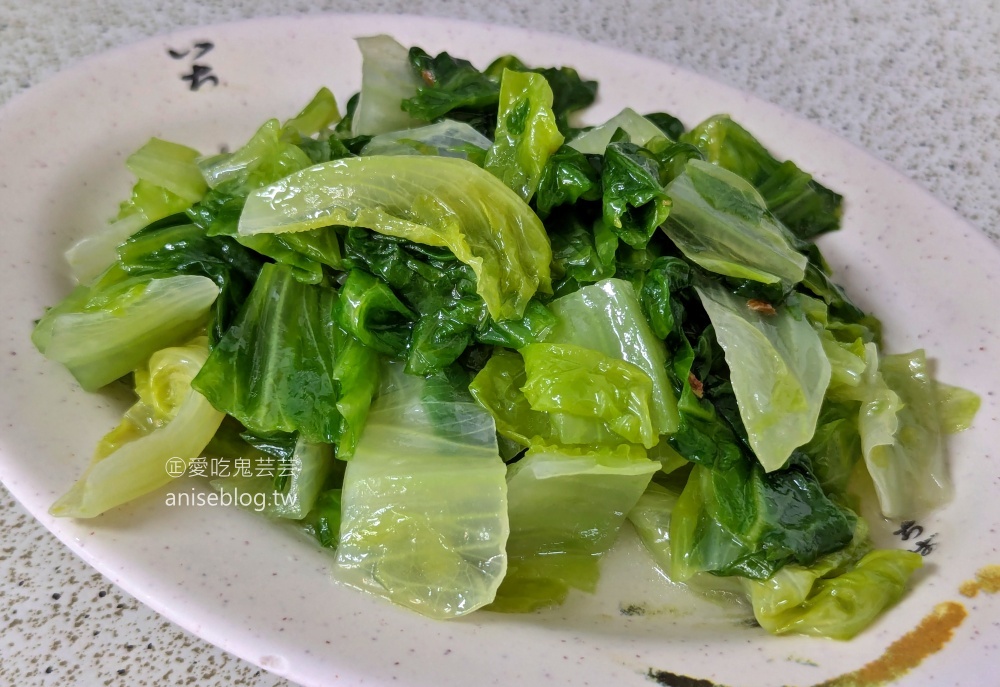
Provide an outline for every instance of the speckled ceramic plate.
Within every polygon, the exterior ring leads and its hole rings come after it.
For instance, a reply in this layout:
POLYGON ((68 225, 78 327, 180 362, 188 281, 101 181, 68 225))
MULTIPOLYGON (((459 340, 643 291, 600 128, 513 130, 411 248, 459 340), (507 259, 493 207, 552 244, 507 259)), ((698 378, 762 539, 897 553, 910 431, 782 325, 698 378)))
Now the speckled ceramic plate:
MULTIPOLYGON (((651 683, 759 687, 767 685, 874 684, 896 676, 906 685, 981 684, 1000 658, 1000 599, 965 583, 990 564, 1000 564, 996 399, 1000 381, 1000 342, 993 317, 1000 280, 1000 255, 982 235, 898 173, 825 131, 758 100, 668 65, 580 42, 516 29, 410 17, 329 16, 262 20, 182 32, 93 58, 27 92, 0 111, 0 169, 2 360, 0 477, 19 500, 78 555, 141 600, 198 635, 273 672, 309 685, 351 684, 428 686, 502 684, 646 685, 651 683), (330 582, 330 557, 249 513, 220 508, 169 508, 158 494, 91 521, 53 520, 46 508, 81 472, 96 441, 120 417, 122 399, 83 393, 65 371, 39 357, 28 342, 33 319, 70 289, 62 254, 71 241, 100 227, 131 187, 123 158, 153 135, 185 142, 207 152, 243 143, 265 118, 291 116, 325 83, 343 100, 358 87, 360 59, 351 37, 382 32, 432 51, 448 50, 484 64, 499 53, 516 52, 531 64, 569 64, 601 82, 601 100, 586 116, 596 123, 627 104, 638 110, 668 110, 691 124, 712 113, 730 112, 780 155, 793 158, 848 198, 843 231, 822 241, 827 255, 854 298, 883 317, 891 351, 925 347, 937 359, 940 378, 979 391, 985 401, 975 428, 951 441, 957 497, 951 505, 918 524, 935 546, 911 593, 860 637, 847 643, 805 638, 773 638, 710 605, 692 607, 663 592, 633 540, 624 542, 609 561, 597 596, 574 596, 564 607, 528 617, 480 613, 456 622, 434 622, 330 582), (671 673, 707 680, 681 683, 671 673)), ((912 547, 888 523, 879 534, 887 545, 912 547)))

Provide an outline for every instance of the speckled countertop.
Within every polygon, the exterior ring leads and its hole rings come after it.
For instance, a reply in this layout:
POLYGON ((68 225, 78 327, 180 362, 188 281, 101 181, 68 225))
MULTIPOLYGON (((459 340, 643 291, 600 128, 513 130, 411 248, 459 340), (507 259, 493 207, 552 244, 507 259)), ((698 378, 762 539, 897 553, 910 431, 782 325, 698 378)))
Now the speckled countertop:
MULTIPOLYGON (((73 2, 0 0, 0 104, 90 54, 184 27, 293 12, 402 12, 473 19, 562 33, 675 63, 752 93, 810 119, 896 166, 999 242, 1000 196, 996 191, 1000 165, 1000 3, 990 1, 916 2, 827 2, 706 0, 593 2, 506 0, 394 0, 286 3, 273 0, 159 0, 152 2, 77 0, 73 2)), ((0 495, 0 684, 35 685, 290 685, 197 639, 144 606, 82 563, 30 517, 4 490, 0 495)))

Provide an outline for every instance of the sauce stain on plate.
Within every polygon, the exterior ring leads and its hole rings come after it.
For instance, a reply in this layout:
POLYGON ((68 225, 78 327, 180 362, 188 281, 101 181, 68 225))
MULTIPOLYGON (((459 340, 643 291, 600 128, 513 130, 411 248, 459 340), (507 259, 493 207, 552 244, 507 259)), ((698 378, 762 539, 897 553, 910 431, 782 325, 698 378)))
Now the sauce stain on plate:
MULTIPOLYGON (((925 658, 938 652, 950 641, 956 628, 964 621, 968 614, 963 604, 952 601, 947 601, 939 604, 910 631, 891 644, 880 657, 856 670, 817 684, 812 687, 880 687, 899 679, 923 662, 925 658)), ((666 671, 650 668, 646 676, 664 687, 726 687, 705 679, 694 678, 666 671)), ((994 576, 989 578, 993 584, 1000 585, 1000 566, 987 566, 992 569, 994 576)), ((994 587, 994 591, 999 591, 1000 587, 994 587)))
POLYGON ((875 687, 886 684, 898 679, 920 664, 924 659, 942 649, 952 637, 954 630, 967 618, 967 611, 961 603, 946 601, 935 606, 932 612, 923 618, 916 627, 889 646, 881 657, 852 672, 840 676, 819 684, 814 687, 875 687))
POLYGON ((1000 565, 986 565, 975 573, 975 579, 964 582, 959 586, 959 592, 964 596, 971 598, 976 596, 980 590, 988 594, 1000 593, 1000 565))

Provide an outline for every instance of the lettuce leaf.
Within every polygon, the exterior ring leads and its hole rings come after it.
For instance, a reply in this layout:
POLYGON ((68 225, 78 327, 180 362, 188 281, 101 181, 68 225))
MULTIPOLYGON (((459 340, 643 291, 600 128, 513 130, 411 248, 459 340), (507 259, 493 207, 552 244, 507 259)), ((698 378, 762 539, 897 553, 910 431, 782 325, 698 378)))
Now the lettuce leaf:
POLYGON ((333 225, 362 227, 430 246, 447 247, 476 273, 477 289, 495 320, 521 317, 535 291, 550 292, 551 249, 543 225, 525 203, 496 178, 468 161, 453 158, 386 156, 344 159, 310 167, 251 194, 240 218, 240 236, 303 231, 333 225))
POLYGON ((807 258, 794 249, 787 231, 768 211, 763 200, 751 184, 735 174, 703 161, 692 159, 687 162, 683 173, 668 184, 666 190, 673 203, 668 221, 663 229, 688 259, 707 270, 726 276, 768 283, 796 284, 804 279, 807 258))
MULTIPOLYGON (((333 462, 333 447, 328 444, 309 442, 299 436, 288 458, 284 470, 273 475, 237 475, 213 480, 211 485, 221 493, 229 493, 233 495, 247 494, 239 498, 252 500, 252 509, 268 517, 302 520, 313 507, 322 489, 333 462), (279 482, 275 479, 285 477, 279 482)), ((240 503, 235 497, 233 502, 240 503)))
POLYGON ((523 347, 520 352, 524 360, 526 377, 522 390, 533 410, 552 413, 561 413, 602 422, 613 432, 629 442, 652 448, 660 439, 655 433, 651 417, 652 403, 652 381, 642 369, 625 361, 609 357, 595 350, 569 344, 537 343, 523 347))
POLYGON ((780 162, 748 132, 725 115, 717 115, 706 120, 681 137, 682 141, 695 145, 705 154, 708 161, 737 174, 755 186, 771 212, 800 239, 808 239, 822 233, 838 229, 842 212, 842 197, 814 180, 808 173, 802 171, 791 161, 780 162))
POLYGON ((336 549, 339 543, 342 503, 342 488, 331 488, 320 493, 308 514, 300 522, 300 526, 303 532, 315 539, 323 548, 336 549))
POLYGON ((666 220, 670 212, 671 198, 665 193, 660 178, 660 164, 650 152, 632 143, 614 140, 604 152, 604 161, 601 177, 603 192, 603 220, 621 240, 638 250, 644 248, 654 233, 666 220))
POLYGON ((654 432, 658 435, 674 432, 678 426, 676 398, 667 377, 666 366, 666 352, 663 342, 651 331, 632 284, 616 279, 607 279, 552 301, 548 306, 557 317, 557 324, 545 339, 546 343, 573 344, 594 350, 636 366, 648 375, 653 384, 652 416, 654 432))
POLYGON ((300 137, 311 137, 326 131, 329 127, 342 118, 334 95, 327 87, 321 87, 313 98, 295 117, 285 122, 282 131, 286 134, 293 132, 300 137))
POLYGON ((249 189, 236 188, 233 195, 224 190, 211 190, 202 201, 186 211, 187 217, 210 237, 223 236, 231 237, 244 247, 291 268, 296 278, 304 283, 315 284, 322 282, 325 276, 324 266, 339 270, 344 268, 338 234, 334 231, 316 230, 280 236, 268 235, 241 237, 238 233, 238 223, 249 189))
POLYGON ((351 118, 351 136, 373 135, 413 128, 420 125, 421 121, 401 109, 400 103, 416 94, 422 82, 410 67, 407 49, 389 36, 379 35, 356 39, 362 55, 362 85, 357 103, 351 118))
POLYGON ((618 238, 603 220, 599 219, 585 223, 581 217, 574 213, 557 212, 546 222, 553 251, 553 277, 556 281, 555 292, 559 293, 559 285, 572 283, 578 285, 591 284, 614 276, 616 269, 616 252, 619 245, 618 238))
MULTIPOLYGON (((346 234, 344 245, 347 265, 369 272, 389 286, 404 305, 416 315, 405 353, 408 373, 424 375, 434 373, 453 363, 475 342, 516 348, 540 340, 551 328, 555 317, 536 299, 529 300, 523 319, 493 320, 485 303, 476 291, 477 280, 471 267, 459 261, 448 249, 425 246, 402 239, 352 228, 346 234)), ((400 320, 396 333, 404 333, 400 320)))
POLYGON ((580 199, 590 201, 600 199, 602 193, 600 170, 603 165, 599 156, 587 156, 564 144, 548 158, 540 176, 535 201, 539 217, 545 218, 558 206, 575 204, 580 199))
POLYGON ((788 563, 811 564, 820 556, 842 548, 851 541, 855 519, 853 514, 840 508, 827 497, 809 468, 807 460, 799 460, 785 469, 766 474, 760 465, 744 458, 723 470, 695 465, 676 505, 670 522, 671 578, 683 583, 699 572, 767 579, 788 563))
POLYGON ((208 189, 195 161, 201 155, 198 151, 183 145, 159 139, 154 137, 138 150, 126 159, 126 167, 139 179, 163 188, 190 203, 198 202, 208 189))
POLYGON ((336 576, 345 583, 437 619, 461 616, 491 602, 507 569, 506 545, 509 531, 505 469, 498 453, 494 422, 469 396, 442 376, 426 379, 402 374, 390 368, 382 395, 374 402, 363 434, 345 474, 342 496, 343 507, 336 576))
POLYGON ((972 391, 963 388, 942 383, 938 381, 935 385, 935 392, 940 422, 942 431, 948 434, 964 431, 970 427, 981 405, 981 398, 972 391))
POLYGON ((483 167, 487 153, 493 142, 466 123, 446 119, 437 123, 406 130, 389 132, 374 136, 361 150, 362 156, 383 155, 429 155, 465 158, 483 167))
POLYGON ((455 58, 445 51, 433 57, 420 48, 414 47, 409 50, 409 60, 413 74, 418 81, 417 94, 402 101, 402 109, 417 119, 431 122, 447 115, 454 120, 467 121, 484 133, 491 133, 496 125, 496 107, 500 89, 499 78, 481 72, 465 59, 455 58))
POLYGON ((625 108, 606 122, 587 131, 577 136, 568 142, 568 146, 584 154, 604 154, 614 135, 620 129, 626 133, 633 144, 644 147, 655 138, 666 138, 667 134, 653 122, 630 108, 625 108))
POLYGON ((787 566, 767 580, 744 580, 756 618, 760 625, 773 634, 795 633, 849 640, 869 625, 881 613, 901 599, 911 574, 922 566, 922 558, 918 553, 896 550, 878 550, 868 553, 856 563, 844 566, 842 560, 853 552, 848 549, 821 558, 811 567, 787 566))
POLYGON ((341 417, 336 405, 341 391, 333 375, 340 335, 331 315, 336 293, 330 288, 303 284, 295 280, 288 267, 268 263, 263 268, 245 305, 235 322, 215 348, 192 385, 217 407, 236 418, 255 434, 299 431, 304 438, 314 442, 336 443, 340 435, 341 417))
POLYGON ((413 322, 418 316, 403 304, 386 283, 361 270, 355 269, 349 272, 341 288, 340 297, 334 306, 333 315, 338 325, 363 343, 379 353, 400 357, 405 354, 413 322))
POLYGON ((552 91, 544 77, 538 74, 504 70, 501 85, 497 126, 493 145, 488 152, 485 167, 526 202, 534 195, 548 158, 560 147, 564 139, 557 127, 552 109, 553 98, 552 91))
POLYGON ((499 347, 469 385, 469 391, 476 401, 493 416, 498 434, 525 447, 539 443, 554 443, 552 421, 549 413, 533 409, 522 389, 527 379, 524 360, 520 354, 499 347))
POLYGON ((151 274, 184 274, 208 277, 219 287, 219 295, 213 305, 209 332, 211 346, 219 341, 231 324, 248 295, 264 261, 258 255, 227 236, 209 236, 199 227, 184 222, 171 226, 149 225, 118 247, 119 266, 133 277, 151 274))
POLYGON ((192 148, 153 137, 126 160, 126 165, 137 178, 130 199, 122 204, 118 217, 102 230, 81 239, 65 253, 74 277, 81 283, 89 283, 115 262, 115 248, 142 228, 167 217, 184 211, 203 198, 207 187, 196 162, 200 154, 192 148))
POLYGON ((116 380, 142 365, 159 349, 184 342, 200 331, 208 322, 210 310, 219 294, 219 287, 208 277, 188 275, 165 277, 142 276, 130 277, 116 265, 91 287, 78 286, 62 303, 51 309, 37 322, 31 340, 43 355, 64 365, 85 390, 93 391, 116 380))
POLYGON ((510 537, 506 548, 511 563, 490 610, 510 612, 524 612, 562 602, 571 588, 593 592, 598 578, 600 558, 613 546, 627 513, 633 508, 660 463, 646 459, 643 450, 626 446, 598 451, 588 449, 574 450, 555 446, 533 448, 508 470, 508 509, 510 520, 510 537))
POLYGON ((153 354, 145 367, 136 371, 137 403, 127 411, 121 424, 103 440, 94 459, 84 474, 49 510, 54 516, 84 518, 92 517, 160 488, 173 480, 172 474, 181 474, 183 470, 167 469, 168 461, 176 461, 182 469, 207 446, 223 420, 224 414, 214 409, 203 396, 191 388, 191 381, 208 357, 208 340, 200 337, 183 346, 166 348, 153 354))
POLYGON ((333 378, 339 386, 338 398, 335 405, 340 416, 336 457, 342 460, 349 460, 353 455, 364 428, 372 401, 379 387, 381 371, 380 358, 375 351, 351 336, 340 337, 336 360, 333 369, 333 378))
POLYGON ((311 160, 303 150, 283 137, 283 128, 276 118, 264 123, 245 145, 232 153, 225 153, 198 160, 198 166, 210 189, 224 187, 231 192, 236 188, 250 190, 272 182, 311 165, 311 160))
MULTIPOLYGON (((951 427, 942 424, 937 384, 931 375, 924 350, 903 354, 880 356, 874 344, 866 344, 865 349, 867 366, 861 396, 859 427, 865 463, 874 483, 882 512, 886 517, 895 519, 915 517, 946 502, 951 495, 952 489, 944 446, 944 432, 955 425, 954 420, 949 420, 951 427)), ((975 412, 970 397, 964 420, 975 412)))
POLYGON ((831 367, 819 335, 804 314, 797 294, 792 294, 772 315, 753 310, 747 300, 729 293, 718 283, 705 281, 695 287, 711 320, 732 374, 732 386, 750 443, 762 466, 769 472, 780 468, 796 448, 808 442, 815 432, 816 424, 831 375, 831 367))
MULTIPOLYGON (((673 512, 676 507, 680 493, 658 482, 651 482, 634 506, 628 513, 627 517, 659 570, 669 579, 672 571, 670 537, 670 523, 673 512)), ((741 597, 743 593, 739 578, 718 576, 703 572, 690 576, 683 584, 695 591, 712 596, 721 594, 731 597, 741 597)), ((677 585, 682 583, 673 580, 677 585)))

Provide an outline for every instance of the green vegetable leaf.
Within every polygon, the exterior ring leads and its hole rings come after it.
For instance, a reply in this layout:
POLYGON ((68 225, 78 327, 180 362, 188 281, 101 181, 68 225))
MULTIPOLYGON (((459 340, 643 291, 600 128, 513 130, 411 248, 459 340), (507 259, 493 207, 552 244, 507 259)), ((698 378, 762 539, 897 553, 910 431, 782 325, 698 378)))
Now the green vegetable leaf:
POLYGON ((706 120, 681 137, 683 141, 695 145, 705 154, 708 161, 732 172, 747 180, 756 187, 770 211, 800 239, 808 239, 825 232, 838 229, 842 212, 842 197, 814 180, 810 175, 802 171, 791 161, 780 162, 743 128, 723 114, 706 120))
POLYGON ((129 277, 117 265, 90 287, 79 286, 62 303, 51 309, 37 322, 31 340, 43 355, 66 366, 85 390, 93 391, 127 374, 145 363, 156 350, 187 341, 207 324, 210 310, 219 294, 219 287, 207 277, 183 275, 162 278, 149 276, 129 277))
POLYGON ((330 126, 342 118, 333 93, 327 87, 322 87, 308 104, 293 118, 285 122, 283 129, 285 133, 293 131, 300 137, 311 137, 326 131, 330 126))
POLYGON ((440 377, 427 380, 389 368, 384 393, 373 404, 365 430, 345 474, 342 496, 343 507, 336 575, 343 582, 437 619, 464 615, 491 602, 507 568, 506 544, 509 532, 505 467, 499 456, 493 419, 470 399, 467 393, 440 377))
POLYGON ((500 90, 499 79, 487 75, 475 68, 469 61, 453 57, 445 52, 433 57, 418 47, 409 49, 409 60, 413 76, 417 83, 417 94, 402 101, 402 108, 414 118, 431 123, 446 115, 452 119, 468 122, 485 134, 491 134, 496 126, 495 112, 500 90))
POLYGON ((211 190, 204 200, 187 210, 187 216, 209 236, 230 236, 247 248, 291 268, 296 278, 304 283, 317 284, 324 280, 324 265, 336 269, 343 268, 339 239, 337 231, 317 230, 281 236, 263 235, 245 237, 238 235, 238 222, 246 201, 245 195, 232 195, 222 190, 211 190))
POLYGON ((682 336, 681 330, 687 310, 679 298, 679 292, 691 286, 693 282, 693 272, 689 263, 679 258, 671 257, 660 257, 653 262, 643 281, 640 296, 641 302, 652 330, 658 338, 667 339, 673 332, 682 336))
MULTIPOLYGON (((628 513, 627 517, 661 573, 670 578, 672 568, 670 538, 670 522, 681 492, 654 481, 650 483, 635 505, 628 513)), ((711 596, 721 596, 740 599, 744 596, 740 578, 719 576, 704 572, 691 575, 683 584, 693 590, 711 596)), ((674 580, 670 580, 676 584, 682 584, 674 580)))
POLYGON ((117 218, 101 231, 84 237, 65 253, 74 277, 81 283, 89 283, 114 263, 116 247, 144 227, 185 210, 201 199, 207 188, 196 162, 199 152, 182 145, 153 138, 127 159, 126 164, 137 177, 130 199, 122 204, 117 218))
POLYGON ((543 226, 527 205, 496 178, 468 161, 451 158, 402 156, 343 159, 311 167, 251 194, 239 222, 241 236, 302 231, 332 225, 363 227, 431 246, 448 247, 457 258, 470 266, 477 276, 477 290, 496 320, 520 317, 535 291, 550 292, 551 249, 543 226))
POLYGON ((613 232, 629 245, 639 249, 645 247, 655 230, 664 223, 670 213, 671 199, 665 192, 659 180, 659 165, 649 152, 634 144, 623 142, 613 142, 606 148, 601 179, 603 194, 603 217, 613 232))
POLYGON ((604 422, 609 429, 628 441, 651 448, 660 438, 655 434, 651 417, 652 395, 652 381, 642 369, 630 363, 578 345, 538 343, 526 346, 520 350, 525 363, 526 381, 522 389, 532 409, 551 413, 562 413, 604 422))
POLYGON ((165 227, 151 226, 137 233, 118 248, 119 262, 122 269, 131 276, 162 274, 184 274, 208 277, 219 287, 219 295, 213 305, 213 311, 209 328, 211 345, 217 343, 229 327, 250 291, 263 263, 256 254, 226 236, 209 236, 199 227, 189 223, 165 227))
POLYGON ((333 448, 328 444, 310 442, 299 437, 285 464, 275 473, 279 476, 286 476, 282 483, 276 485, 274 475, 236 475, 212 480, 212 486, 220 492, 232 495, 234 503, 240 503, 241 498, 250 504, 243 506, 269 517, 302 520, 310 511, 316 502, 333 462, 333 448))
POLYGON ((606 122, 583 133, 572 139, 567 145, 581 153, 603 155, 618 129, 623 130, 633 145, 644 147, 653 140, 657 138, 666 138, 667 134, 652 121, 634 111, 630 108, 626 108, 606 122))
POLYGON ((191 388, 191 381, 208 356, 207 339, 200 337, 183 346, 162 349, 151 356, 146 366, 136 372, 137 403, 127 411, 121 424, 100 445, 110 450, 98 453, 84 474, 50 509, 50 514, 61 517, 90 518, 151 492, 171 482, 171 475, 183 472, 167 465, 174 460, 182 469, 207 446, 223 420, 224 414, 214 409, 203 396, 191 388))
POLYGON ((903 354, 879 356, 875 344, 865 344, 866 364, 864 384, 860 390, 862 404, 859 419, 859 427, 866 466, 874 482, 882 512, 887 517, 896 519, 917 516, 947 501, 952 490, 943 441, 944 428, 941 419, 936 383, 930 373, 924 350, 903 354))
POLYGON ((560 131, 565 134, 569 131, 570 127, 569 119, 570 115, 589 106, 595 101, 598 87, 597 81, 583 80, 575 69, 567 67, 543 68, 531 70, 543 76, 550 86, 553 93, 552 109, 555 116, 557 125, 560 131))
POLYGON ((614 276, 616 269, 616 254, 619 244, 618 238, 601 218, 587 222, 576 212, 558 212, 549 219, 547 226, 553 252, 553 276, 565 282, 571 280, 577 284, 588 284, 597 282, 614 276))
POLYGON ((378 352, 399 357, 404 354, 410 337, 410 330, 417 315, 403 304, 386 283, 363 271, 355 269, 350 272, 342 286, 339 298, 332 313, 337 324, 360 341, 378 352))
MULTIPOLYGON (((195 149, 153 137, 138 150, 127 158, 125 164, 137 179, 162 188, 190 203, 199 201, 208 189, 195 161, 201 154, 195 149)), ((149 218, 150 222, 160 218, 149 218)))
POLYGON ((794 249, 785 228, 768 213, 762 198, 750 184, 733 173, 696 159, 686 162, 685 172, 668 184, 666 191, 673 202, 669 220, 664 228, 667 234, 688 259, 709 271, 731 277, 767 283, 783 282, 788 285, 799 283, 804 277, 807 258, 794 249))
POLYGON ((487 155, 485 168, 500 179, 526 202, 534 195, 548 159, 562 145, 563 137, 556 125, 552 108, 553 98, 552 91, 544 77, 537 74, 504 70, 501 84, 497 127, 494 142, 487 155))
POLYGON ((557 317, 557 324, 546 338, 546 343, 573 344, 600 352, 609 357, 630 363, 644 371, 653 383, 653 403, 651 415, 655 434, 669 434, 678 428, 676 399, 668 379, 666 369, 666 352, 662 341, 658 339, 649 327, 634 289, 629 283, 616 279, 608 279, 552 301, 548 306, 557 317))
POLYGON ((475 377, 469 387, 470 392, 477 402, 493 416, 497 430, 500 435, 525 447, 541 443, 554 444, 550 414, 533 409, 522 389, 526 382, 525 362, 520 354, 502 349, 497 349, 480 372, 475 377))
POLYGON ((350 136, 375 135, 420 126, 421 121, 402 109, 401 102, 416 95, 421 84, 419 77, 410 68, 407 49, 389 36, 379 35, 356 39, 362 55, 362 86, 353 110, 348 103, 348 116, 351 122, 350 136))
POLYGON ((236 321, 217 345, 193 384, 216 407, 239 420, 251 431, 258 434, 299 431, 306 440, 335 444, 339 437, 341 416, 337 408, 339 388, 333 374, 336 358, 338 332, 331 316, 335 293, 332 289, 303 284, 296 280, 289 269, 280 265, 268 264, 263 267, 256 283, 236 321))
POLYGON ((802 452, 809 456, 816 476, 826 494, 843 496, 847 494, 852 475, 856 465, 863 458, 858 426, 858 404, 853 402, 841 403, 828 401, 824 403, 818 420, 816 430, 811 440, 802 447, 802 452))
POLYGON ((798 462, 783 470, 766 473, 760 465, 744 459, 725 469, 711 469, 696 464, 673 512, 670 525, 672 578, 682 582, 701 572, 766 579, 788 563, 810 564, 822 555, 843 548, 852 538, 854 518, 830 501, 806 465, 798 462))
POLYGON ((593 159, 567 146, 563 145, 549 157, 541 173, 535 200, 539 216, 547 217, 555 207, 574 204, 580 199, 591 201, 602 198, 599 164, 593 159))
POLYGON ((981 405, 980 396, 969 390, 936 381, 935 390, 939 416, 942 431, 949 434, 963 431, 969 428, 981 405))
POLYGON ((843 556, 836 553, 823 557, 810 567, 788 566, 779 571, 770 580, 747 580, 746 585, 757 621, 772 634, 796 633, 849 640, 870 624, 881 613, 900 599, 911 575, 923 565, 921 555, 909 551, 877 550, 869 553, 842 572, 829 572, 843 556))
POLYGON ((598 452, 554 447, 533 448, 508 470, 508 509, 510 520, 510 537, 506 548, 511 564, 490 610, 512 612, 525 612, 562 602, 572 587, 593 593, 598 578, 600 558, 611 548, 626 517, 659 467, 658 462, 648 460, 641 449, 623 446, 598 452))
POLYGON ((831 367, 819 335, 804 314, 797 294, 790 295, 784 305, 770 311, 753 310, 753 303, 729 293, 718 283, 707 281, 695 287, 710 318, 731 372, 732 386, 749 442, 762 466, 769 472, 780 468, 796 448, 808 442, 815 432, 816 424, 831 375, 831 367))
POLYGON ((536 300, 529 301, 522 319, 495 320, 490 317, 485 303, 476 292, 476 279, 471 267, 457 260, 449 250, 424 246, 401 239, 351 228, 346 234, 345 247, 349 264, 370 272, 387 283, 405 305, 419 316, 410 336, 406 355, 408 372, 422 375, 440 371, 458 359, 473 341, 516 348, 541 339, 552 327, 554 316, 536 300))
POLYGON ((338 443, 336 449, 336 457, 342 460, 350 460, 355 451, 365 425, 372 401, 379 387, 381 370, 380 359, 377 353, 351 336, 342 336, 340 340, 332 377, 339 386, 339 395, 336 406, 341 418, 338 430, 338 443))
POLYGON ((436 123, 408 130, 385 133, 375 136, 365 144, 361 151, 363 156, 382 155, 429 155, 465 158, 482 167, 485 162, 487 152, 492 145, 492 141, 465 123, 446 119, 436 123))
POLYGON ((306 516, 300 523, 302 530, 314 538, 321 546, 331 549, 336 549, 339 542, 342 504, 342 490, 338 488, 333 488, 324 491, 318 496, 312 508, 306 516))
POLYGON ((311 165, 310 157, 300 148, 282 137, 282 128, 276 118, 264 123, 249 141, 242 147, 234 152, 221 154, 199 160, 198 166, 210 189, 216 189, 223 186, 227 192, 234 193, 241 188, 243 195, 249 190, 265 185, 311 165))

